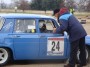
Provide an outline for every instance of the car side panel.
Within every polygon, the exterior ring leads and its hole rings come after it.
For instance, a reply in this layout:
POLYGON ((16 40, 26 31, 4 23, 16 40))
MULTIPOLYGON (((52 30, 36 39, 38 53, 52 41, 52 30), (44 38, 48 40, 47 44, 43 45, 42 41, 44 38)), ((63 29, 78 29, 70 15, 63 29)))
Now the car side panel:
MULTIPOLYGON (((64 38, 64 55, 62 56, 57 56, 59 55, 54 56, 50 55, 52 56, 48 56, 47 53, 47 37, 64 37, 65 36, 59 36, 61 35, 58 36, 54 34, 55 35, 49 34, 46 35, 48 36, 43 38, 40 38, 40 59, 67 59, 69 55, 70 54, 66 54, 69 53, 69 49, 68 42, 67 38, 64 38)), ((60 48, 62 48, 61 46, 60 48)), ((62 43, 62 45, 63 45, 63 44, 62 43)))
POLYGON ((89 46, 90 46, 90 36, 89 35, 85 37, 85 44, 89 46))

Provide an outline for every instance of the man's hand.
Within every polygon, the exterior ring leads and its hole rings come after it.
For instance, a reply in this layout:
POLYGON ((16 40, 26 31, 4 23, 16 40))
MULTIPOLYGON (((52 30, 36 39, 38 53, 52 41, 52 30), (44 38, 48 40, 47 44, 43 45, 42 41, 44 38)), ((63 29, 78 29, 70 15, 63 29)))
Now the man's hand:
POLYGON ((56 28, 53 28, 53 33, 55 33, 56 32, 56 28))

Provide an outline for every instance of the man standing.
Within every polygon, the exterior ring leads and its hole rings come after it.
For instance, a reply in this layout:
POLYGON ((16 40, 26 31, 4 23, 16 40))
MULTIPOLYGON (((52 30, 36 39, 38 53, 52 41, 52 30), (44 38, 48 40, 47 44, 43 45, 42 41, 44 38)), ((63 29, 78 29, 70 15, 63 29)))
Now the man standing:
POLYGON ((70 57, 69 62, 66 66, 65 64, 64 67, 75 67, 76 62, 76 58, 78 49, 80 50, 80 63, 76 66, 78 67, 82 67, 86 65, 86 59, 85 44, 85 37, 87 34, 83 27, 79 22, 74 16, 74 15, 71 14, 68 9, 64 7, 65 8, 61 8, 56 17, 58 18, 60 25, 60 27, 59 28, 55 28, 53 31, 55 32, 53 33, 63 33, 65 31, 69 34, 70 46, 70 57))

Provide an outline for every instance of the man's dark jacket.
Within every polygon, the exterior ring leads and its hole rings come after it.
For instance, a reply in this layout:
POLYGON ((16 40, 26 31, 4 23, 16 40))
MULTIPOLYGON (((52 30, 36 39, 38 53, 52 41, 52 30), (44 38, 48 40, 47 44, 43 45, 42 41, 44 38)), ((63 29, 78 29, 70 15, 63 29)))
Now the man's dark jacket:
POLYGON ((65 31, 67 31, 67 32, 69 35, 70 42, 76 41, 77 40, 87 35, 87 34, 80 22, 73 16, 75 15, 70 14, 72 13, 66 12, 60 16, 59 19, 59 23, 61 24, 59 28, 56 29, 56 33, 61 33, 65 31))

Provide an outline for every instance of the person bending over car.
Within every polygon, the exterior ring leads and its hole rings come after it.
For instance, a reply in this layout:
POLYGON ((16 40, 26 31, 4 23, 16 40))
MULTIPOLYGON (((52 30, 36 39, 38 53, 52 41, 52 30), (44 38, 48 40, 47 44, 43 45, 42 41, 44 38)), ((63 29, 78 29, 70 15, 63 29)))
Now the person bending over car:
POLYGON ((86 65, 87 63, 86 64, 86 59, 85 44, 85 37, 87 34, 83 27, 80 23, 74 16, 75 15, 73 15, 69 12, 68 8, 64 7, 59 10, 57 11, 54 10, 54 15, 58 18, 60 26, 59 28, 54 28, 53 32, 56 33, 61 33, 65 31, 69 34, 70 46, 70 54, 69 63, 63 66, 66 67, 75 67, 76 61, 77 51, 80 50, 80 56, 79 54, 80 61, 78 65, 76 66, 78 67, 82 67, 86 65), (55 15, 56 14, 58 15, 55 15))

